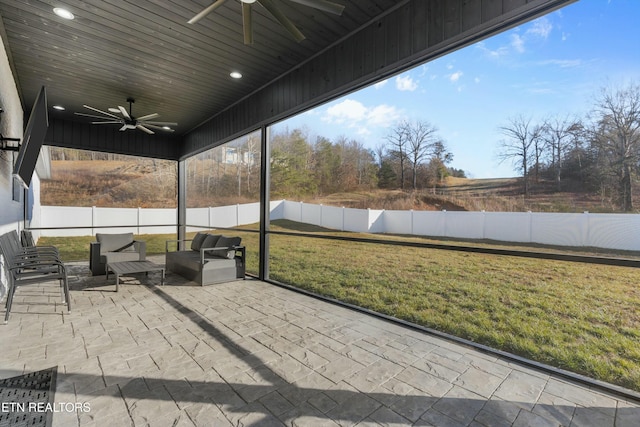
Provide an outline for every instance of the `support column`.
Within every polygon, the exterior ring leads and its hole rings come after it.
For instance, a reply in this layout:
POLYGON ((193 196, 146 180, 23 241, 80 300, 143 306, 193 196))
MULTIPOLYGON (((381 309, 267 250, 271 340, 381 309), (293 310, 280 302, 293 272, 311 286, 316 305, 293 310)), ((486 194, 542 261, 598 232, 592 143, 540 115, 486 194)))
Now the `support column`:
POLYGON ((258 275, 260 280, 268 280, 269 276, 269 240, 270 218, 270 156, 269 127, 262 125, 261 132, 261 173, 260 196, 260 236, 259 259, 259 270, 258 275))
MULTIPOLYGON (((177 191, 178 195, 177 206, 177 236, 178 240, 182 241, 186 239, 186 196, 187 184, 186 179, 187 175, 186 170, 186 160, 178 160, 177 182, 177 191)), ((185 250, 183 241, 178 246, 178 250, 185 250)))

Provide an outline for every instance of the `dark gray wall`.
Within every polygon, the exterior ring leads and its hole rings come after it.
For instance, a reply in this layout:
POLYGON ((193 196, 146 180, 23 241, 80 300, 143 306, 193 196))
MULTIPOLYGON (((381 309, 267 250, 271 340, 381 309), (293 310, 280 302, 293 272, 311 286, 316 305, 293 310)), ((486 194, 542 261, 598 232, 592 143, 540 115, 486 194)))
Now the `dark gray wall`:
POLYGON ((45 144, 55 146, 70 148, 147 157, 172 160, 177 160, 179 156, 180 140, 172 137, 169 133, 158 132, 152 135, 136 130, 119 131, 119 125, 109 125, 95 126, 90 124, 57 119, 50 119, 48 131, 45 140, 45 144))
POLYGON ((219 114, 185 136, 180 154, 182 158, 223 143, 259 127, 280 120, 331 99, 355 90, 426 61, 432 59, 567 4, 575 0, 408 0, 400 3, 397 8, 311 59, 280 78, 219 114))

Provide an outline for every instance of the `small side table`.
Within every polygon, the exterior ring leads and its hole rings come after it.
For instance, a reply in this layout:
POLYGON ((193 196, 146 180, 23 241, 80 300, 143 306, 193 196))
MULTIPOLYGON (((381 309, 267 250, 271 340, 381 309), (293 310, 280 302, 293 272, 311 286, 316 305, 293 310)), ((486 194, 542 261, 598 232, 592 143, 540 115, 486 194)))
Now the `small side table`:
POLYGON ((107 265, 107 272, 111 271, 115 274, 116 282, 116 292, 118 292, 119 282, 120 275, 125 275, 139 273, 146 273, 154 271, 162 271, 161 281, 161 285, 164 286, 165 274, 165 267, 162 265, 156 264, 150 261, 125 261, 121 262, 115 262, 107 265))

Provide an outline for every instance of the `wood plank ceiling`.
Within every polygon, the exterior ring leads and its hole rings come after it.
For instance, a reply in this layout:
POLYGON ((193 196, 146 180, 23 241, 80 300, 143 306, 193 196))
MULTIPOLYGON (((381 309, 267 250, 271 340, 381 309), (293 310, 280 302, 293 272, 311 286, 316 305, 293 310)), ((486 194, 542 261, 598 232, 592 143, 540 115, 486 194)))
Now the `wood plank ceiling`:
POLYGON ((185 134, 210 117, 222 111, 396 6, 399 2, 391 0, 333 0, 346 6, 342 16, 336 16, 285 0, 272 0, 307 38, 298 44, 281 25, 258 3, 253 4, 254 45, 243 45, 241 6, 239 0, 229 0, 221 7, 196 24, 187 24, 188 20, 214 1, 207 0, 0 0, 0 34, 5 44, 25 110, 29 111, 41 85, 47 86, 49 106, 59 104, 67 109, 62 112, 51 110, 51 118, 66 120, 83 120, 73 112, 92 113, 82 106, 86 104, 103 110, 120 105, 127 107, 126 98, 134 97, 133 113, 137 116, 156 112, 161 115, 157 120, 177 122, 176 136, 185 134), (64 6, 76 16, 69 22, 53 14, 52 8, 64 6), (230 71, 240 71, 244 76, 239 81, 229 78, 230 71))

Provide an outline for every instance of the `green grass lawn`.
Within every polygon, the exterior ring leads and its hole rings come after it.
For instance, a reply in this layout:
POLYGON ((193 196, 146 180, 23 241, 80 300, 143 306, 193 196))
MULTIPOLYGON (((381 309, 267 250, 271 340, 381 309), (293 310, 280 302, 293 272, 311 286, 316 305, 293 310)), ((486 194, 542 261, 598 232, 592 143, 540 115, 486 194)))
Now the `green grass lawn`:
MULTIPOLYGON (((386 314, 564 369, 640 391, 640 271, 630 268, 419 248, 309 238, 300 236, 271 235, 270 275, 272 279, 386 314)), ((71 259, 87 259, 90 237, 84 238, 42 238, 40 244, 54 244, 71 259)), ((240 233, 247 248, 248 271, 256 273, 258 260, 258 234, 240 233)), ((164 252, 164 241, 176 237, 143 235, 149 253, 164 252)), ((285 229, 274 225, 273 231, 285 229)))

